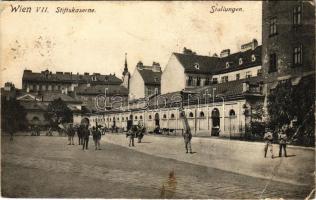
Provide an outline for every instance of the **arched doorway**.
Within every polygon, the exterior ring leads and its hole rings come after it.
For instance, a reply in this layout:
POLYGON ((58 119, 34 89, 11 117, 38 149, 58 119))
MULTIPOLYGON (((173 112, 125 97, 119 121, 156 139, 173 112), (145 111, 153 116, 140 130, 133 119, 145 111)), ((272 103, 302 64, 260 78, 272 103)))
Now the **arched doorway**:
POLYGON ((158 113, 156 113, 155 116, 155 125, 156 127, 160 127, 160 118, 158 113))
POLYGON ((216 108, 215 107, 212 111, 211 115, 212 121, 212 128, 211 135, 214 136, 219 136, 220 128, 220 114, 218 109, 216 108))

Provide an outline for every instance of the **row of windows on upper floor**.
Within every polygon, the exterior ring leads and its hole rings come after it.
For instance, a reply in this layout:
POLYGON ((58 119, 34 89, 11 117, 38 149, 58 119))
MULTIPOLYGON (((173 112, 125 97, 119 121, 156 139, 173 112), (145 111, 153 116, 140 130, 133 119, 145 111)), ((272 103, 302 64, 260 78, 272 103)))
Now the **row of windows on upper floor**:
MULTIPOLYGON (((293 26, 295 29, 301 25, 302 25, 302 5, 298 5, 294 7, 292 13, 292 22, 293 26)), ((278 30, 277 27, 278 21, 277 17, 274 16, 269 19, 269 35, 270 37, 274 36, 278 34, 278 30)))
MULTIPOLYGON (((224 83, 230 81, 236 80, 240 80, 241 79, 241 75, 242 74, 238 73, 236 74, 235 75, 235 79, 231 80, 229 80, 229 76, 228 75, 222 76, 220 82, 217 77, 209 78, 203 78, 199 76, 187 76, 186 85, 189 86, 205 86, 213 84, 224 83)), ((245 77, 245 78, 249 78, 253 76, 252 72, 251 71, 247 71, 245 77)), ((257 76, 263 75, 262 74, 262 69, 258 69, 257 72, 257 76)))
POLYGON ((24 88, 29 90, 30 91, 60 91, 67 88, 69 90, 71 90, 71 86, 52 85, 40 84, 27 84, 29 85, 25 85, 24 88))
MULTIPOLYGON (((92 119, 93 122, 97 122, 108 121, 106 122, 120 121, 120 119, 119 117, 115 117, 111 118, 107 117, 109 118, 96 118, 92 119)), ((128 117, 122 117, 121 119, 122 123, 123 121, 127 121, 132 118, 133 117, 134 119, 135 120, 143 120, 143 116, 141 115, 137 116, 136 114, 134 117, 132 116, 128 117)), ((219 113, 218 109, 213 109, 211 117, 219 117, 219 113)), ((233 118, 236 117, 235 111, 232 109, 228 111, 229 117, 233 118)), ((205 115, 203 111, 201 111, 198 117, 201 118, 205 118, 205 115)), ((188 116, 186 117, 193 118, 194 118, 194 116, 193 112, 189 112, 188 116)), ((169 120, 170 119, 175 119, 175 114, 171 112, 169 120)), ((148 115, 148 120, 153 120, 153 119, 152 115, 148 115)), ((163 114, 162 119, 167 119, 167 115, 165 114, 163 114)), ((156 113, 155 119, 159 119, 159 117, 157 118, 158 113, 156 113)), ((183 115, 179 114, 179 118, 183 115)))
MULTIPOLYGON (((292 59, 293 65, 291 66, 296 67, 301 66, 303 63, 303 47, 300 43, 299 45, 295 46, 292 51, 292 59)), ((278 58, 277 53, 271 53, 269 56, 269 73, 276 72, 278 71, 278 58)))

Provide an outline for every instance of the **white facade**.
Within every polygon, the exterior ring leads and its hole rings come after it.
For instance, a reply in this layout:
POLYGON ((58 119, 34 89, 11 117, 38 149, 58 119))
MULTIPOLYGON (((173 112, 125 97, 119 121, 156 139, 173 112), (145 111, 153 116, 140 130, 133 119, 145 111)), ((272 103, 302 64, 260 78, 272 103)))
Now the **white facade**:
POLYGON ((135 99, 144 98, 145 96, 145 84, 143 79, 138 71, 137 67, 136 67, 133 74, 130 79, 130 84, 129 95, 130 99, 135 99))
POLYGON ((180 62, 179 62, 174 54, 172 54, 161 76, 161 94, 163 94, 180 91, 185 88, 186 82, 186 76, 183 68, 180 62))
POLYGON ((212 79, 213 78, 217 78, 218 82, 218 83, 222 83, 222 77, 228 76, 228 81, 232 81, 237 80, 236 75, 239 74, 239 79, 244 79, 249 77, 246 76, 251 75, 249 76, 253 77, 258 75, 258 70, 260 71, 262 67, 263 66, 255 66, 253 67, 252 67, 240 70, 230 72, 226 73, 219 74, 217 75, 213 75, 212 79))

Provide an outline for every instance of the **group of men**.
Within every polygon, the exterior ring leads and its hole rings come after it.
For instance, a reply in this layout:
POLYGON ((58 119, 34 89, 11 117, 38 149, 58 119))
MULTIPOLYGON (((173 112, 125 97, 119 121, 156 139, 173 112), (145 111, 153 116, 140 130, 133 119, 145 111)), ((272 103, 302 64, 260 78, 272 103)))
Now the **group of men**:
POLYGON ((145 129, 141 123, 139 121, 138 125, 133 125, 130 127, 128 127, 128 132, 127 130, 126 137, 130 138, 129 139, 129 147, 133 147, 135 146, 134 143, 134 138, 137 137, 138 139, 138 143, 141 143, 141 141, 144 135, 145 131, 145 129))
MULTIPOLYGON (((282 149, 284 152, 284 156, 287 157, 286 145, 288 142, 287 133, 288 135, 289 127, 285 125, 282 128, 278 129, 277 134, 278 134, 279 152, 279 157, 282 157, 282 149)), ((266 158, 268 149, 270 149, 272 159, 276 157, 274 155, 273 152, 273 144, 272 146, 273 140, 273 134, 271 130, 272 129, 267 128, 264 137, 265 143, 264 154, 264 158, 265 156, 266 158)))
POLYGON ((81 125, 77 127, 73 127, 72 123, 71 125, 70 123, 67 129, 68 141, 68 145, 74 145, 74 137, 76 132, 77 132, 78 138, 78 144, 81 145, 83 150, 88 149, 89 137, 91 134, 89 133, 92 133, 93 138, 95 145, 95 150, 101 150, 100 144, 101 136, 102 135, 100 129, 94 126, 93 125, 92 130, 90 130, 87 124, 81 124, 81 125))

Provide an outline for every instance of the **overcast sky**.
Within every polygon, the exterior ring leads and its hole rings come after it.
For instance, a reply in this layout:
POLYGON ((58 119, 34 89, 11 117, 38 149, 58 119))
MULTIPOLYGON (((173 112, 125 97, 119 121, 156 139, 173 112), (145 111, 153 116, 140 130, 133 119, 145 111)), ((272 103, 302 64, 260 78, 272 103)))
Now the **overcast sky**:
POLYGON ((29 69, 38 72, 47 69, 54 71, 74 72, 72 73, 95 72, 103 74, 115 73, 120 79, 123 68, 125 51, 127 53, 129 70, 133 73, 136 63, 140 60, 146 65, 150 65, 154 61, 159 62, 164 69, 172 52, 181 52, 184 46, 203 55, 219 54, 222 49, 230 48, 232 53, 239 51, 240 45, 256 38, 261 45, 261 2, 243 2, 235 1, 233 2, 32 2, 10 2, 2 3, 1 22, 1 59, 1 86, 8 81, 13 82, 17 87, 21 87, 23 69, 29 69), (56 7, 70 7, 74 6, 78 8, 94 8, 96 13, 72 14, 55 14, 56 7), (243 12, 220 12, 210 13, 211 6, 242 8, 243 12), (16 5, 32 6, 32 13, 11 13, 11 4, 16 5), (45 14, 35 13, 35 6, 48 6, 49 13, 45 14))

